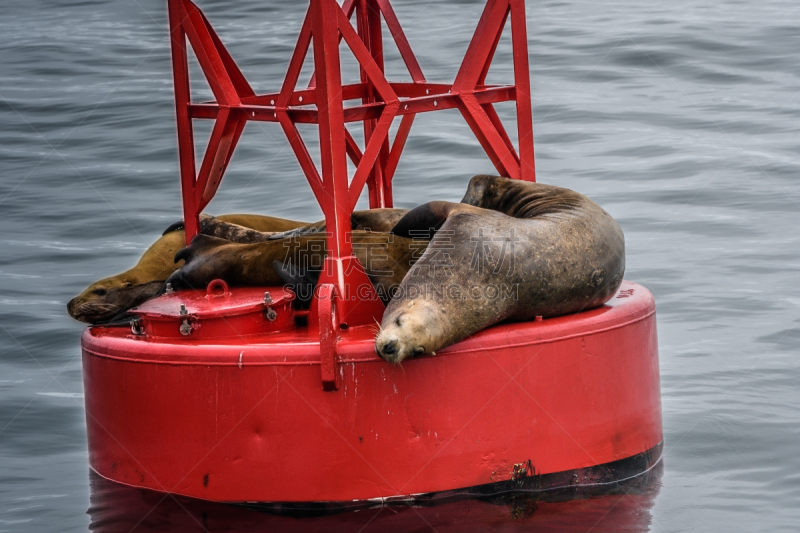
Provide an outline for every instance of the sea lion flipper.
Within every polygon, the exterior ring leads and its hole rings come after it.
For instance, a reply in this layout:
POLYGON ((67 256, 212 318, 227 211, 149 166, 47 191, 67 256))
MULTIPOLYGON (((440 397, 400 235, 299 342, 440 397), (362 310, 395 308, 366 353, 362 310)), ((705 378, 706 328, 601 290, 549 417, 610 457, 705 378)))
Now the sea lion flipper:
POLYGON ((176 253, 173 259, 173 262, 176 263, 180 262, 182 260, 188 263, 194 255, 193 250, 189 247, 184 247, 176 253))
POLYGON ((433 234, 441 228, 453 209, 458 208, 460 204, 450 202, 438 201, 433 201, 414 208, 403 216, 392 229, 391 233, 402 237, 411 238, 424 238, 429 240, 433 238, 433 234))
POLYGON ((220 238, 198 234, 188 246, 178 251, 174 258, 175 263, 184 260, 185 264, 169 276, 164 286, 168 283, 176 290, 191 288, 205 287, 207 283, 216 278, 225 279, 225 264, 220 265, 218 261, 226 259, 213 252, 222 247, 237 245, 220 238))
POLYGON ((230 241, 221 238, 198 234, 193 239, 190 245, 178 251, 174 257, 174 262, 177 263, 181 260, 185 260, 187 264, 196 256, 206 252, 211 249, 222 245, 231 244, 230 241))
POLYGON ((298 308, 306 308, 310 306, 314 290, 319 278, 320 271, 302 270, 291 263, 284 264, 280 261, 274 260, 273 267, 283 281, 285 285, 291 287, 295 293, 298 308))

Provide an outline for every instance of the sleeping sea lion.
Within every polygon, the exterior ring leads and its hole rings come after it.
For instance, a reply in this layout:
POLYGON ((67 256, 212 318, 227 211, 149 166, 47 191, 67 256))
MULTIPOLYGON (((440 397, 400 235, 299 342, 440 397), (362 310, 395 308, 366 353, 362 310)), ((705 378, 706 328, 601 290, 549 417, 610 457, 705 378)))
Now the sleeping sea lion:
MULTIPOLYGON (((190 245, 179 252, 175 257, 175 261, 185 261, 184 265, 173 273, 166 281, 176 290, 206 287, 209 282, 215 279, 222 279, 232 286, 259 286, 282 285, 293 280, 303 279, 312 289, 323 266, 327 250, 326 235, 316 232, 296 235, 280 239, 268 239, 247 243, 240 243, 205 235, 196 236, 190 245)), ((351 234, 354 254, 359 260, 382 300, 387 303, 428 242, 379 232, 355 230, 351 234)))
POLYGON ((414 209, 402 218, 391 232, 399 236, 409 236, 419 232, 436 232, 425 252, 405 278, 385 311, 375 345, 377 354, 388 362, 397 363, 410 356, 434 353, 496 323, 507 320, 521 321, 568 314, 600 306, 614 295, 622 281, 625 264, 623 233, 611 216, 585 196, 560 187, 493 176, 474 176, 461 203, 432 202, 414 209))
POLYGON ((96 281, 68 303, 67 308, 69 315, 79 321, 94 324, 113 319, 125 311, 140 304, 154 296, 162 286, 164 281, 177 267, 172 260, 175 253, 185 245, 184 231, 174 231, 161 237, 147 249, 134 267, 122 273, 96 281))
MULTIPOLYGON (((202 234, 202 229, 212 221, 216 220, 238 225, 262 232, 282 232, 309 225, 309 223, 264 215, 248 214, 226 214, 214 216, 203 213, 200 216, 200 231, 202 234)), ((182 219, 167 227, 161 235, 184 229, 184 221, 182 219)))
MULTIPOLYGON (((70 316, 80 321, 95 324, 115 319, 129 309, 139 305, 157 294, 164 282, 181 265, 174 262, 174 255, 186 245, 182 221, 170 226, 161 237, 148 248, 134 267, 117 275, 105 278, 93 283, 66 305, 70 316)), ((264 231, 280 232, 308 225, 307 222, 296 221, 261 215, 239 214, 229 214, 216 217, 219 221, 238 224, 264 231)))
MULTIPOLYGON (((294 236, 317 233, 324 233, 326 229, 326 224, 324 220, 283 231, 271 230, 261 230, 221 217, 210 217, 202 222, 201 234, 241 243, 249 243, 288 238, 294 236)), ((409 210, 393 208, 379 208, 363 211, 354 211, 351 215, 351 230, 359 230, 388 233, 409 210)))
MULTIPOLYGON (((127 271, 95 282, 67 304, 69 315, 80 321, 92 324, 109 321, 122 316, 128 310, 157 295, 167 278, 183 264, 174 262, 175 254, 185 246, 182 220, 167 227, 161 238, 148 248, 135 266, 127 271)), ((201 218, 201 233, 238 239, 242 242, 255 242, 297 229, 302 233, 325 231, 325 221, 310 223, 261 215, 245 214, 227 214, 214 217, 204 214, 201 218)), ((401 209, 376 209, 354 212, 351 217, 353 229, 369 229, 386 232, 409 210, 401 209)))

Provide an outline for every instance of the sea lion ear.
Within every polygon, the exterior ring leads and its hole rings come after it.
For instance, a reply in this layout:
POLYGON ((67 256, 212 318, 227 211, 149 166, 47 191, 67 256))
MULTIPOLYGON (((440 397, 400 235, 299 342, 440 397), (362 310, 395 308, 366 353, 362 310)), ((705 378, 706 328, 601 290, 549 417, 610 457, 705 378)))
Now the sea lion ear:
POLYGON ((484 207, 484 202, 488 189, 496 188, 498 185, 498 181, 504 179, 497 176, 485 175, 476 175, 471 178, 464 196, 461 201, 461 203, 479 207, 484 207))
POLYGON ((391 233, 402 237, 432 239, 435 232, 439 230, 448 217, 451 211, 459 205, 451 202, 434 201, 424 204, 413 209, 404 215, 391 230, 391 233))

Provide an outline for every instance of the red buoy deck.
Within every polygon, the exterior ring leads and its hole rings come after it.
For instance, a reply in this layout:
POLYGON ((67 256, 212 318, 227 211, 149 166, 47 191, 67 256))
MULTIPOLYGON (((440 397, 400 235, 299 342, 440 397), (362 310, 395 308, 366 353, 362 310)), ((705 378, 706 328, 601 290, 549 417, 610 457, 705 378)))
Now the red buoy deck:
MULTIPOLYGON (((645 457, 629 475, 640 473, 659 460, 662 434, 655 309, 650 291, 626 281, 617 296, 601 308, 559 318, 494 326, 435 355, 406 361, 399 367, 389 365, 374 354, 374 329, 362 326, 341 331, 338 346, 339 391, 325 392, 320 384, 320 345, 314 328, 293 328, 268 334, 200 339, 175 333, 171 338, 132 334, 128 328, 88 328, 82 338, 90 465, 103 477, 130 485, 223 502, 274 502, 347 501, 423 494, 496 484, 496 491, 540 487, 543 479, 555 487, 613 481, 614 473, 580 475, 581 470, 634 457, 645 457), (552 477, 547 475, 573 471, 573 475, 552 477)), ((162 296, 176 306, 191 292, 162 296)))

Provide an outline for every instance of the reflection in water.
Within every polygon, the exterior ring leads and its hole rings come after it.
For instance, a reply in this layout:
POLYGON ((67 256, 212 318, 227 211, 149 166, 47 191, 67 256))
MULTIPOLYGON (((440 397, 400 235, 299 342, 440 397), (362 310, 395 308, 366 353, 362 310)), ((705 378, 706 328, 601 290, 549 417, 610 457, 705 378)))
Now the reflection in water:
POLYGON ((124 486, 107 480, 90 471, 91 505, 88 512, 91 518, 90 530, 96 533, 190 531, 227 532, 345 532, 391 531, 438 532, 497 531, 578 532, 649 532, 651 521, 651 510, 660 488, 663 465, 662 460, 646 474, 623 482, 607 485, 601 489, 557 491, 535 494, 519 494, 490 500, 462 500, 417 507, 401 504, 350 511, 326 516, 288 516, 232 505, 210 502, 124 486))

